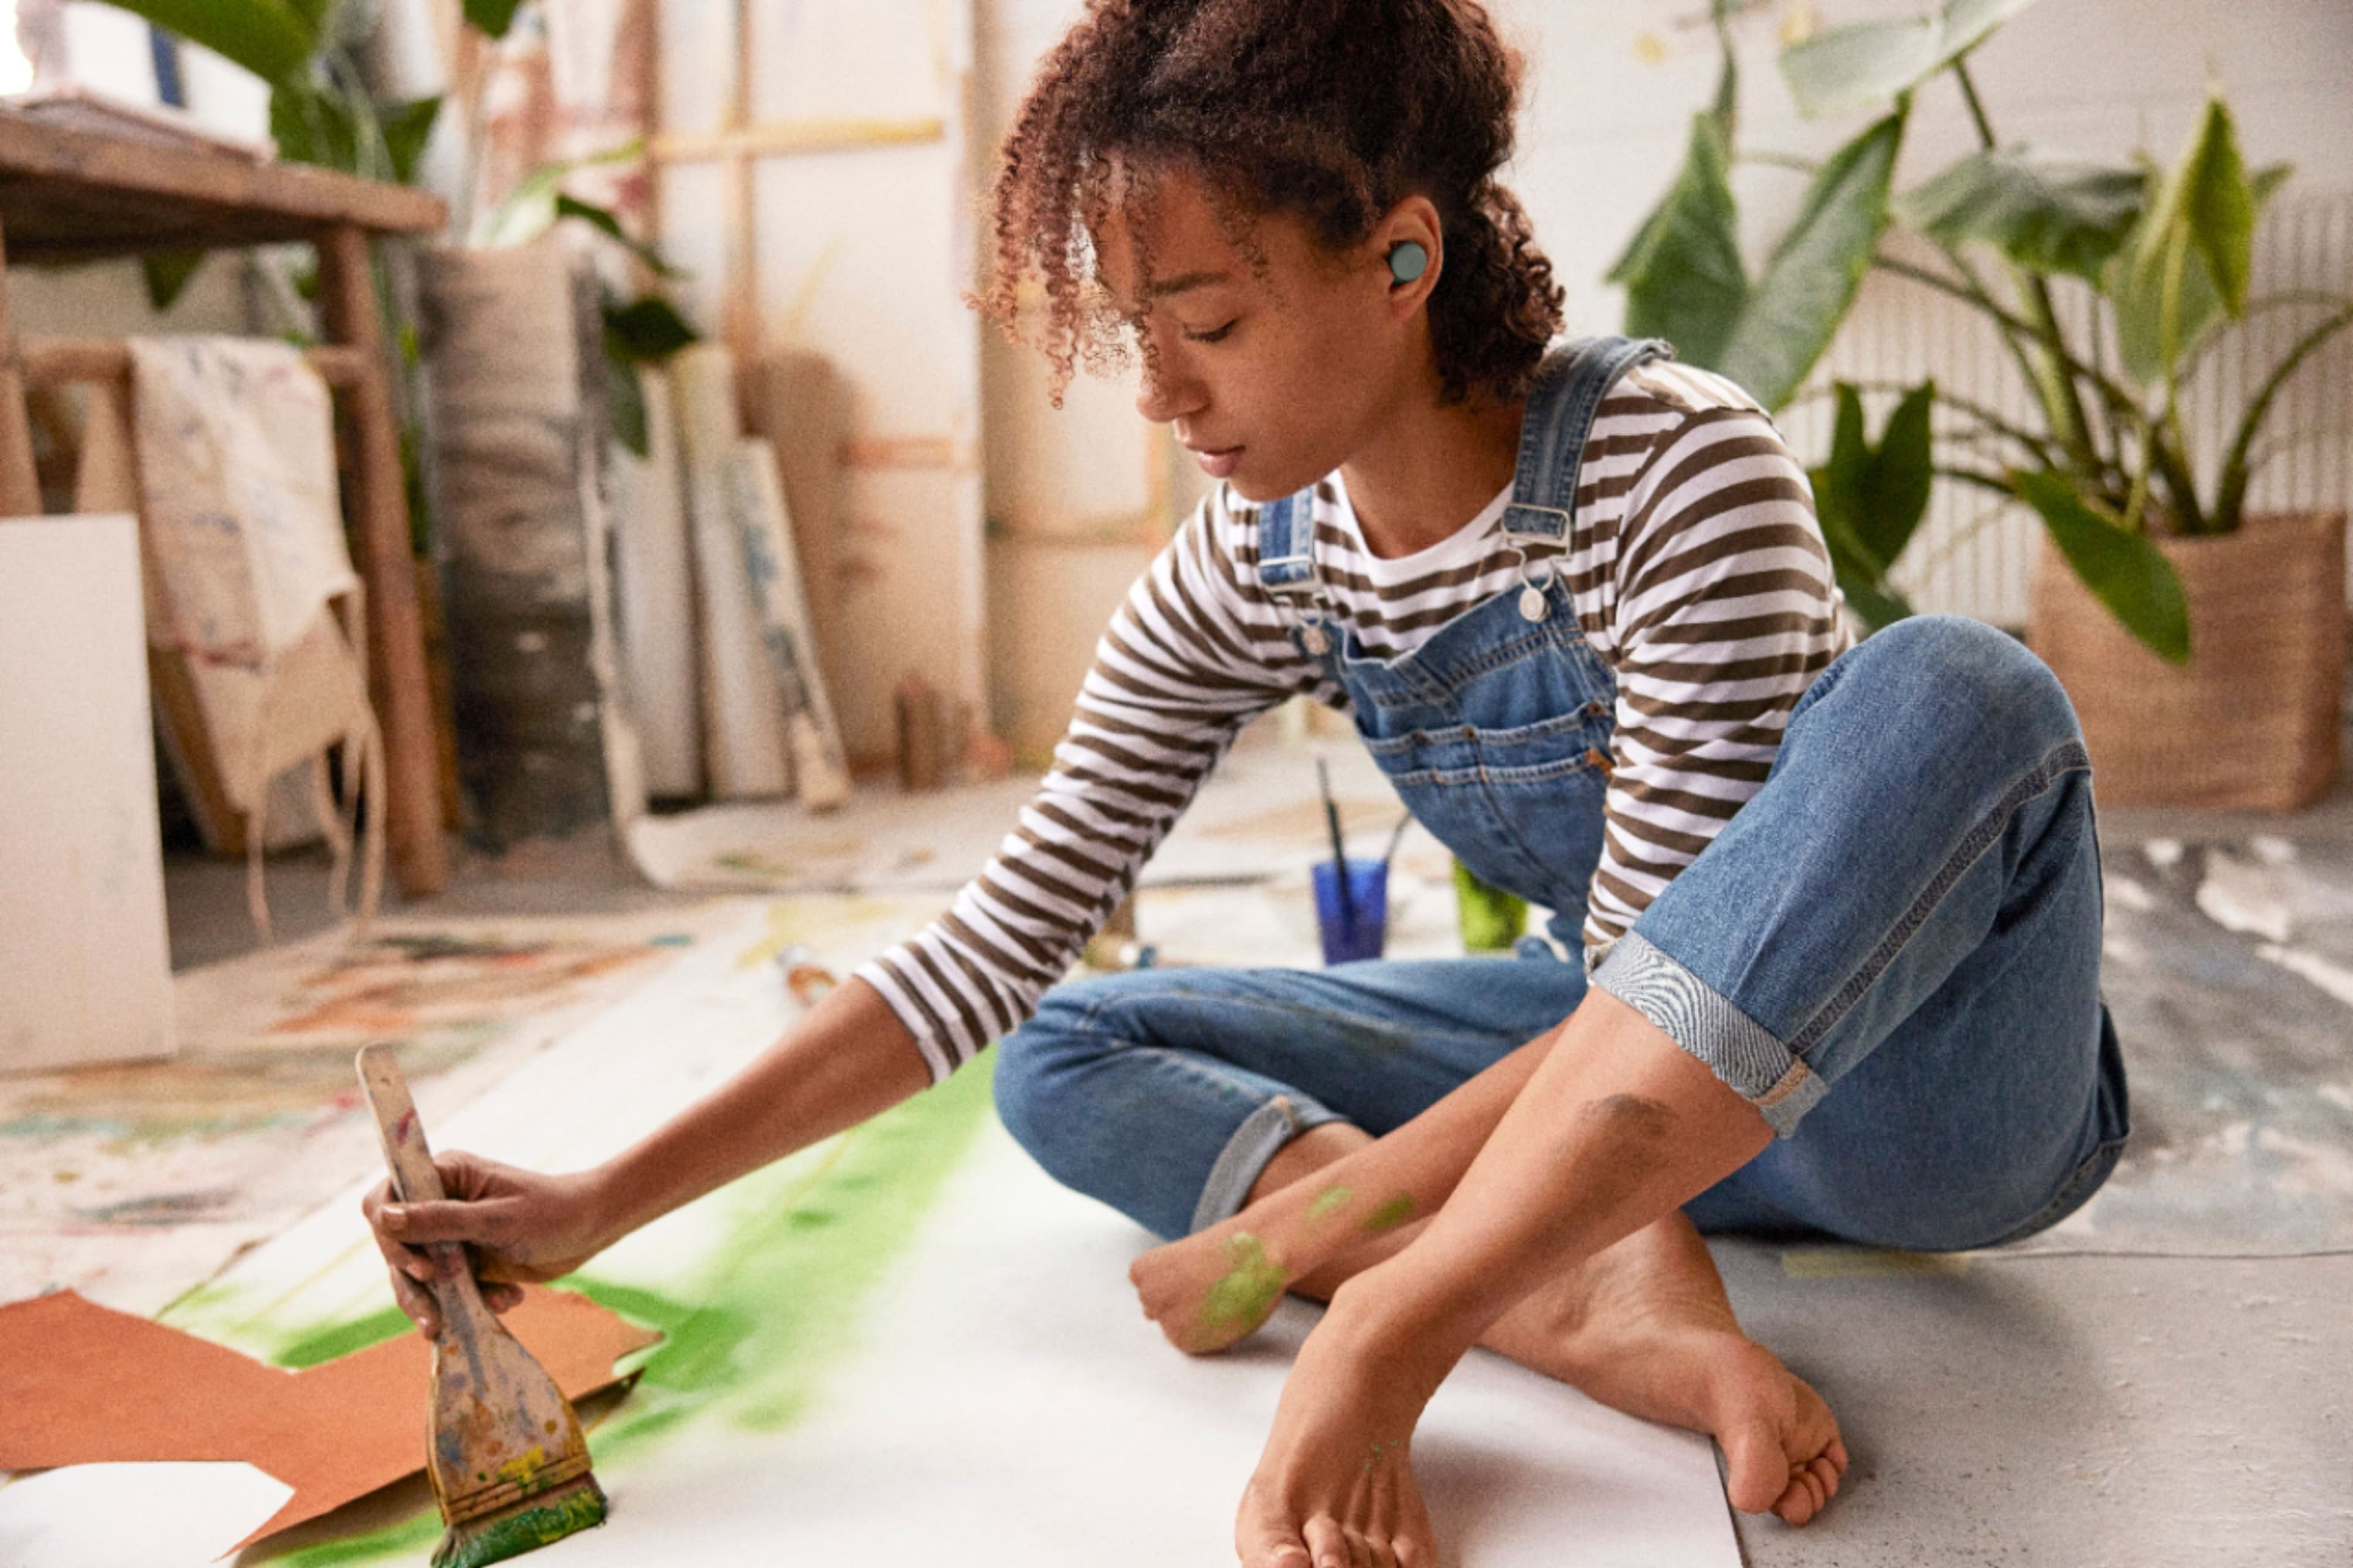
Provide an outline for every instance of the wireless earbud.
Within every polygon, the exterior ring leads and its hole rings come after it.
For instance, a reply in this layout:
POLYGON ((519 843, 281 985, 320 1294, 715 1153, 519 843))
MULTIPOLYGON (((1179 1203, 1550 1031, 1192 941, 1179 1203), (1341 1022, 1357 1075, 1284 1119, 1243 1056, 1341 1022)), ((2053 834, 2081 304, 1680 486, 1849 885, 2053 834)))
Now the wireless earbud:
POLYGON ((1429 253, 1419 242, 1405 241, 1393 247, 1388 254, 1388 264, 1396 284, 1412 283, 1422 276, 1428 266, 1429 253))

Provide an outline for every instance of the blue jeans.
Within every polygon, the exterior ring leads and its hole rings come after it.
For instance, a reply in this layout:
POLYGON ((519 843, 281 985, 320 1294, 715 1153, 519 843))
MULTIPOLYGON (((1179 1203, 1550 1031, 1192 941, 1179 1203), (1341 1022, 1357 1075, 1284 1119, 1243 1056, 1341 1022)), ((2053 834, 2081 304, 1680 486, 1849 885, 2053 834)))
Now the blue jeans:
MULTIPOLYGON (((2097 990, 2102 898, 2088 765, 2072 709, 2050 672, 2010 638, 1968 620, 1921 616, 1879 633, 1826 669, 1798 705, 1767 784, 1646 911, 1593 975, 1758 1107, 1780 1135, 1760 1156, 1687 1205, 1700 1228, 1933 1250, 1989 1246, 2053 1225, 2089 1197, 2114 1167, 2128 1127, 2123 1066, 2097 990)), ((1147 971, 1075 982, 1049 994, 1035 1018, 1003 1042, 995 1087, 1005 1124, 1053 1176, 1172 1237, 1235 1213, 1275 1150, 1307 1128, 1337 1119, 1384 1135, 1575 1010, 1588 984, 1577 965, 1548 958, 1362 963, 1318 972, 1264 969, 1147 971)))

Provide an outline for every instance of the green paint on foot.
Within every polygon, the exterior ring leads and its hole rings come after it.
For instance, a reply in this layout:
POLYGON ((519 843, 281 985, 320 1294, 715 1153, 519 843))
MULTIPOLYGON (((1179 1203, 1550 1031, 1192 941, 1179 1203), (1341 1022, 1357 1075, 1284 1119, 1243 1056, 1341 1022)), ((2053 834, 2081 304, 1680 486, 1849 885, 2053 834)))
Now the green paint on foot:
POLYGON ((1230 1237, 1224 1246, 1229 1264, 1229 1272, 1211 1288, 1204 1301, 1202 1315, 1205 1325, 1220 1331, 1254 1329, 1270 1314, 1290 1281, 1283 1269, 1270 1258, 1259 1239, 1247 1232, 1230 1237))
POLYGON ((1345 1185, 1335 1185, 1324 1190, 1313 1199, 1306 1209, 1306 1217, 1312 1221, 1319 1221, 1335 1215, 1346 1208, 1353 1201, 1353 1191, 1345 1185))
POLYGON ((1410 1194, 1400 1193, 1381 1205, 1363 1223, 1363 1229, 1370 1235, 1384 1232, 1405 1223, 1413 1216, 1415 1205, 1410 1194))

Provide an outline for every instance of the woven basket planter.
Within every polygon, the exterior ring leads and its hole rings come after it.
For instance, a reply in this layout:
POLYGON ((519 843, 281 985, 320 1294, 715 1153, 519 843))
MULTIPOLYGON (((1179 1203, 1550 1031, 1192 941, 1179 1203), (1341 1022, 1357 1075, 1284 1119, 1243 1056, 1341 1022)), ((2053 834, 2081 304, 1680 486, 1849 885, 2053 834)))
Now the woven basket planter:
POLYGON ((2186 668, 2169 665, 2134 639, 2081 582, 2045 538, 2034 584, 2028 642, 2059 677, 2078 710, 2094 765, 2096 796, 2103 804, 2284 810, 2306 806, 2326 795, 2337 777, 2346 641, 2346 516, 2340 512, 2252 517, 2236 534, 2158 541, 2181 579, 2189 608, 2193 658, 2186 668))

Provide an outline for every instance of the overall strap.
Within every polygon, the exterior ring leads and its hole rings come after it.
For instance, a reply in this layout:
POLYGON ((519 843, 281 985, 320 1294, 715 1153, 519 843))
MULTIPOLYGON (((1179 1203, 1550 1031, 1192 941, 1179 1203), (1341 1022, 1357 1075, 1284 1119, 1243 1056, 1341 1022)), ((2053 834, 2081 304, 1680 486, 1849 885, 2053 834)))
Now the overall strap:
POLYGON ((1260 507, 1257 575, 1262 590, 1279 598, 1312 598, 1321 584, 1314 555, 1314 489, 1310 488, 1260 507))
POLYGON ((1663 340, 1600 336, 1565 344, 1547 355, 1537 374, 1524 416, 1512 498, 1502 520, 1503 531, 1520 547, 1538 541, 1557 544, 1566 541, 1573 519, 1583 451, 1605 395, 1625 373, 1638 364, 1672 357, 1673 348, 1663 340))

